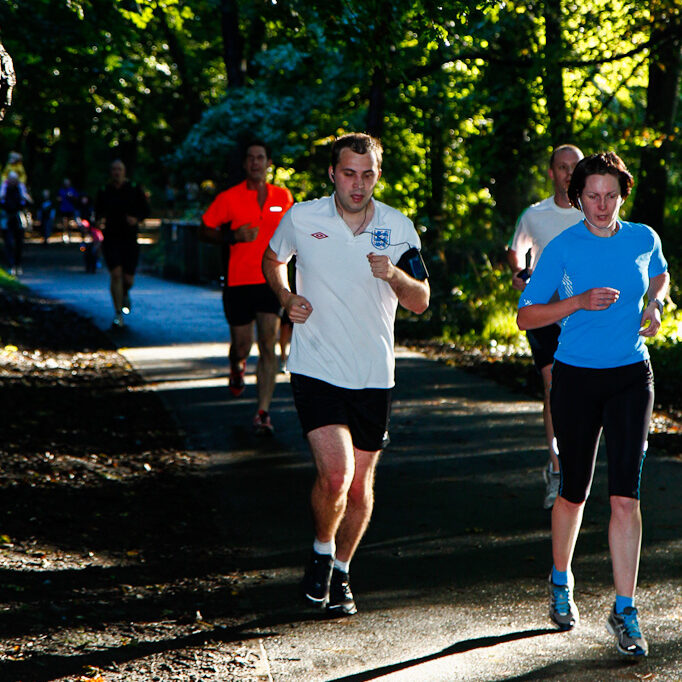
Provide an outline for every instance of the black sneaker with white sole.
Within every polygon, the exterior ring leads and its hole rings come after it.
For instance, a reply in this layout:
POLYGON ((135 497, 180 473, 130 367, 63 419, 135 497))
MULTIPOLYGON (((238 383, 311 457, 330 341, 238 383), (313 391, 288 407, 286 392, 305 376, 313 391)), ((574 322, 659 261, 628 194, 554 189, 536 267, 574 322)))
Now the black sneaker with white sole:
POLYGON ((335 567, 332 572, 329 590, 329 599, 326 606, 327 613, 334 616, 348 616, 356 614, 357 610, 353 595, 349 583, 349 574, 335 567))
POLYGON ((329 597, 330 582, 334 558, 330 555, 323 555, 313 551, 304 575, 301 587, 304 597, 308 602, 321 607, 325 605, 329 597))

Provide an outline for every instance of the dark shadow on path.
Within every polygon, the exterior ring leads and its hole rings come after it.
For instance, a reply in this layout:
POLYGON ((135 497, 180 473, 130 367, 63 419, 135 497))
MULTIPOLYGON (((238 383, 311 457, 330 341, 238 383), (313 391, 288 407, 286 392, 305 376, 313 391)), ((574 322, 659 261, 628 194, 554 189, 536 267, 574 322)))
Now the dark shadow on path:
POLYGON ((509 642, 556 633, 560 631, 553 629, 536 629, 510 633, 503 635, 477 638, 456 643, 430 655, 353 674, 339 678, 335 678, 328 682, 363 682, 404 670, 452 655, 464 653, 476 649, 490 647, 509 642))
POLYGON ((100 651, 71 656, 47 654, 36 656, 28 661, 5 662, 0 664, 0 680, 21 680, 25 682, 46 682, 81 673, 88 667, 101 668, 121 664, 156 654, 185 648, 202 646, 212 642, 236 642, 270 636, 276 633, 263 633, 218 628, 207 631, 189 634, 185 636, 157 641, 115 647, 100 651))
POLYGON ((195 631, 183 636, 171 637, 154 641, 144 641, 73 655, 39 654, 29 660, 4 662, 0 663, 0 680, 22 680, 22 682, 47 682, 78 674, 89 667, 100 668, 120 665, 160 653, 177 651, 188 648, 205 646, 212 643, 242 642, 280 636, 281 632, 275 630, 278 626, 296 623, 316 622, 329 620, 323 612, 305 613, 298 609, 283 609, 264 617, 254 619, 237 626, 213 626, 198 624, 195 631))

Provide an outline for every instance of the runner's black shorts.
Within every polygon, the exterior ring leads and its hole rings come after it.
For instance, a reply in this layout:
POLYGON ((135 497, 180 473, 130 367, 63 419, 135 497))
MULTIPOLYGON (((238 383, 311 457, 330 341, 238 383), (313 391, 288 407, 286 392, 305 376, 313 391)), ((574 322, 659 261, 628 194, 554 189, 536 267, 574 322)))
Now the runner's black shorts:
POLYGON ((552 372, 552 384, 550 398, 552 419, 558 446, 561 477, 559 494, 573 504, 583 502, 589 494, 593 478, 600 435, 604 431, 607 455, 609 495, 639 499, 642 468, 646 454, 648 433, 654 398, 654 378, 649 360, 614 368, 598 369, 575 367, 555 360, 552 372))
POLYGON ((554 355, 558 346, 558 342, 561 329, 559 325, 555 324, 551 324, 546 326, 526 331, 527 336, 531 349, 535 366, 539 372, 545 367, 552 364, 554 360, 554 355))
POLYGON ((348 426, 355 449, 372 452, 380 450, 388 443, 388 429, 391 407, 392 389, 367 388, 363 389, 349 389, 335 386, 326 382, 300 374, 291 374, 291 383, 294 400, 304 435, 323 426, 338 424, 348 426))
POLYGON ((271 288, 266 284, 227 286, 223 287, 223 310, 229 325, 234 326, 240 326, 252 323, 256 318, 256 313, 271 313, 279 316, 281 312, 281 307, 277 298, 271 288))
POLYGON ((136 236, 124 237, 107 238, 105 230, 105 236, 102 245, 103 254, 107 267, 110 271, 115 268, 121 266, 124 273, 130 275, 134 275, 136 271, 139 259, 139 246, 137 242, 136 236))

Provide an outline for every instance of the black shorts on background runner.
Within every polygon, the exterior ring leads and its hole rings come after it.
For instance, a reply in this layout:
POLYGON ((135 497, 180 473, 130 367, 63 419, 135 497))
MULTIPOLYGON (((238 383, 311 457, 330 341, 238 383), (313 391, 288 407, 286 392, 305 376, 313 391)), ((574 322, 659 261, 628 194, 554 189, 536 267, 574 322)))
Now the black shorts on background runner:
POLYGON ((254 285, 226 286, 223 290, 223 307, 225 316, 230 326, 240 326, 248 324, 254 321, 257 313, 271 313, 279 316, 281 312, 281 307, 277 298, 268 284, 256 284, 254 285))
POLYGON ((110 271, 115 268, 120 266, 125 274, 134 275, 138 265, 140 248, 135 237, 129 239, 125 238, 107 238, 106 233, 102 244, 102 250, 107 267, 110 271))
POLYGON ((535 366, 539 372, 545 367, 552 364, 554 360, 554 355, 557 349, 559 337, 561 329, 559 325, 555 324, 551 324, 546 326, 526 331, 527 336, 531 349, 535 366))

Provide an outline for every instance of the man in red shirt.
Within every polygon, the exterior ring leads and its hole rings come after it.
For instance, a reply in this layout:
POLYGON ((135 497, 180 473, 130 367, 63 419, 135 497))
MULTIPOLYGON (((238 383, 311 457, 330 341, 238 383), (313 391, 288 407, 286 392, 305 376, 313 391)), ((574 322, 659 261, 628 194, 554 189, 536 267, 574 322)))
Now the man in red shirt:
POLYGON ((281 305, 265 280, 261 267, 262 257, 281 218, 293 203, 293 197, 288 190, 266 182, 267 173, 272 163, 270 149, 261 141, 253 141, 247 146, 244 161, 246 180, 218 195, 203 215, 202 238, 213 243, 225 245, 229 252, 223 297, 225 315, 230 327, 231 341, 229 355, 231 366, 229 388, 234 396, 243 394, 245 365, 253 343, 253 322, 256 321, 259 356, 256 372, 258 396, 258 410, 253 422, 256 433, 269 434, 273 431, 269 410, 278 369, 275 348, 280 322, 281 305))

